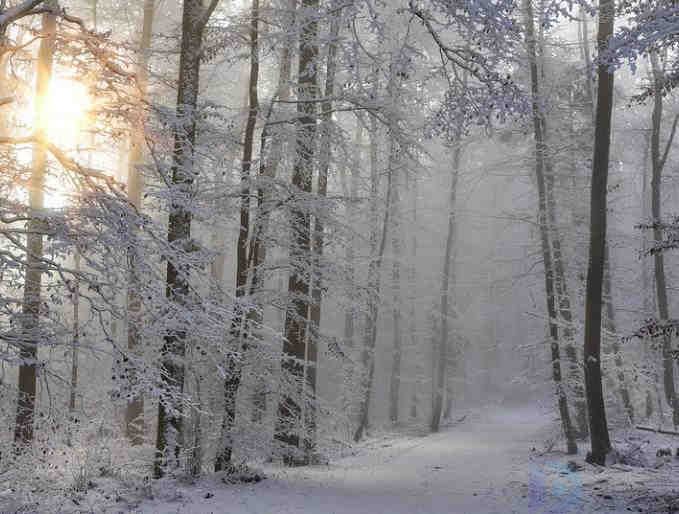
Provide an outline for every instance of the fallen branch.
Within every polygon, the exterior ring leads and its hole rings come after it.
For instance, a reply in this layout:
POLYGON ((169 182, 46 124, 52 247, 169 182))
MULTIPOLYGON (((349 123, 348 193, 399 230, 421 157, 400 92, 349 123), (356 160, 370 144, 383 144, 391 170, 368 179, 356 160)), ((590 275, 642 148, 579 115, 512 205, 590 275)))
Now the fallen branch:
POLYGON ((679 432, 666 430, 649 428, 651 427, 636 426, 635 428, 638 430, 653 432, 661 434, 679 436, 679 432))

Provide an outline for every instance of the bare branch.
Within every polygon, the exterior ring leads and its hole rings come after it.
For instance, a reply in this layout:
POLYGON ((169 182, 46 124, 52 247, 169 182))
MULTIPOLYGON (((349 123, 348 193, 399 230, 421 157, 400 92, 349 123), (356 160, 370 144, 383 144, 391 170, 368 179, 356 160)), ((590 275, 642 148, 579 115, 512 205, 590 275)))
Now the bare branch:
POLYGON ((33 15, 33 9, 34 9, 46 0, 23 0, 25 1, 6 10, 0 14, 0 32, 3 32, 9 24, 25 16, 33 15))
POLYGON ((672 127, 664 152, 659 164, 661 170, 664 169, 665 164, 676 133, 677 126, 679 122, 679 114, 677 114, 674 119, 672 127))

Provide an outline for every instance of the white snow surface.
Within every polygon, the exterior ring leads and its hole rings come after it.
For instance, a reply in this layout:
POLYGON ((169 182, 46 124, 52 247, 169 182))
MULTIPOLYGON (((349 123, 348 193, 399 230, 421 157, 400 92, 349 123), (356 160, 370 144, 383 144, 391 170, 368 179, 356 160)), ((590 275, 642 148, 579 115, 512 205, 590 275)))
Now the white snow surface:
POLYGON ((572 478, 585 473, 567 473, 564 455, 554 453, 549 456, 537 457, 536 448, 544 448, 545 436, 553 430, 552 420, 532 409, 474 412, 460 422, 444 428, 441 433, 422 436, 385 436, 369 440, 357 447, 354 455, 335 460, 329 465, 291 469, 269 468, 265 470, 268 478, 260 483, 227 486, 210 480, 176 490, 172 500, 145 501, 135 512, 143 513, 230 514, 466 514, 559 513, 596 511, 601 506, 582 490, 581 480, 572 478))
POLYGON ((539 407, 513 408, 494 406, 481 411, 459 412, 460 419, 435 434, 410 429, 371 437, 341 457, 331 459, 330 464, 295 468, 267 465, 263 470, 268 478, 258 483, 225 484, 219 475, 209 475, 192 483, 178 479, 140 482, 124 476, 93 476, 87 491, 76 492, 65 485, 56 484, 50 494, 35 492, 26 497, 11 490, 0 491, 0 512, 151 514, 502 514, 520 513, 541 514, 652 512, 679 512, 679 474, 679 458, 673 457, 656 458, 657 448, 677 449, 679 438, 630 429, 614 433, 614 445, 631 465, 619 463, 604 467, 587 465, 583 458, 589 444, 581 443, 579 456, 568 456, 563 453, 558 423, 552 415, 541 413, 539 407), (575 464, 577 471, 569 470, 569 461, 575 464))

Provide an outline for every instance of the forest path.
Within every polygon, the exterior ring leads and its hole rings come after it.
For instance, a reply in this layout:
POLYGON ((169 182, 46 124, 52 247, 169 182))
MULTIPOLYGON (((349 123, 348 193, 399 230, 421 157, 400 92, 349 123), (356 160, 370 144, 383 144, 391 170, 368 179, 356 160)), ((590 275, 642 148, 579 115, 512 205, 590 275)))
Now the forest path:
POLYGON ((268 470, 269 478, 258 484, 227 487, 205 483, 182 492, 183 498, 170 504, 145 504, 141 512, 166 513, 297 514, 462 514, 555 513, 582 512, 581 488, 567 477, 554 484, 553 471, 544 473, 545 459, 531 460, 531 448, 542 449, 551 421, 531 408, 509 410, 494 410, 472 415, 457 425, 445 428, 441 433, 421 437, 403 436, 371 440, 358 448, 356 454, 333 462, 329 466, 268 470))

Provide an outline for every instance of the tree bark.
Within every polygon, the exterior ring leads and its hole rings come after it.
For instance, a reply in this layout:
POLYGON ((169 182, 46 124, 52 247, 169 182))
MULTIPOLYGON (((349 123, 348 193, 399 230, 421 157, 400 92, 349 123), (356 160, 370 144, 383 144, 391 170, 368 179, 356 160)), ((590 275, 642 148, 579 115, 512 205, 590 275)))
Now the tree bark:
MULTIPOLYGON (((171 200, 168 224, 168 243, 183 253, 191 252, 191 230, 192 214, 190 206, 186 205, 190 200, 196 175, 193 164, 196 135, 196 115, 199 86, 200 61, 202 52, 202 36, 206 24, 218 1, 213 0, 207 8, 203 6, 202 0, 184 0, 183 7, 176 117, 177 121, 174 130, 174 145, 171 172, 171 184, 179 194, 180 200, 171 200)), ((172 467, 179 468, 182 445, 182 397, 184 389, 184 362, 186 351, 186 330, 179 328, 165 336, 160 358, 162 367, 162 395, 159 402, 156 441, 156 457, 154 463, 154 475, 157 479, 163 476, 170 457, 175 458, 172 467)), ((167 259, 166 297, 171 304, 182 306, 189 302, 188 271, 185 266, 173 259, 167 259)))
POLYGON ((392 424, 398 423, 399 416, 401 362, 402 358, 401 293, 401 269, 402 247, 401 235, 402 226, 400 215, 400 190, 399 185, 400 181, 402 164, 398 156, 401 150, 396 142, 392 140, 392 147, 388 172, 392 176, 391 181, 392 192, 391 197, 391 223, 392 271, 391 276, 392 284, 392 316, 393 338, 392 358, 390 374, 389 391, 389 418, 392 424))
POLYGON ((606 304, 605 328, 611 338, 611 349, 613 353, 619 392, 623 406, 631 424, 634 424, 634 412, 632 403, 628 388, 624 371, 624 366, 615 320, 615 311, 613 302, 611 285, 612 281, 611 276, 611 271, 612 263, 610 259, 610 251, 607 243, 605 250, 605 261, 603 291, 605 306, 606 304))
POLYGON ((382 263, 385 251, 390 220, 391 202, 391 174, 387 174, 387 191, 385 205, 385 212, 381 230, 381 238, 379 232, 377 207, 379 184, 379 176, 377 150, 379 142, 378 137, 377 121, 371 116, 370 139, 370 165, 371 179, 370 184, 371 220, 371 232, 370 236, 371 258, 368 270, 368 301, 366 319, 366 328, 363 344, 362 357, 363 377, 358 410, 358 425, 354 433, 354 441, 359 442, 369 425, 369 408, 375 369, 375 345, 377 337, 377 324, 379 313, 379 309, 382 263))
MULTIPOLYGON (((652 170, 651 193, 651 207, 654 226, 653 237, 656 242, 662 240, 661 230, 657 224, 661 221, 661 204, 662 174, 667 154, 661 155, 660 141, 663 111, 663 100, 662 71, 659 65, 657 53, 652 53, 651 58, 653 77, 654 103, 652 117, 651 148, 652 170)), ((663 379, 665 398, 673 413, 673 422, 676 428, 679 424, 679 406, 674 379, 674 360, 672 356, 671 336, 665 335, 662 340, 663 379)), ((669 318, 669 303, 667 295, 667 280, 665 270, 663 252, 654 252, 654 276, 656 288, 658 314, 661 322, 667 322, 669 318)))
MULTIPOLYGON (((267 113, 267 121, 264 125, 260 140, 260 160, 259 177, 272 182, 276 177, 282 153, 283 141, 281 137, 272 138, 271 149, 267 154, 267 146, 272 137, 270 121, 275 101, 288 102, 291 95, 290 80, 291 82, 292 53, 291 49, 286 43, 281 50, 278 81, 276 92, 267 113)), ((251 296, 262 288, 263 280, 261 267, 264 263, 266 258, 266 248, 263 238, 266 233, 271 212, 265 206, 271 199, 266 190, 273 184, 265 183, 258 187, 257 196, 258 213, 254 229, 249 254, 251 262, 251 273, 250 292, 251 296)), ((291 30, 295 23, 296 0, 289 0, 289 8, 293 18, 290 23, 291 30)), ((254 317, 259 318, 255 313, 254 317)))
MULTIPOLYGON (((322 104, 322 111, 321 115, 322 127, 317 184, 317 193, 320 198, 326 198, 327 192, 329 167, 332 156, 332 99, 335 89, 337 46, 341 17, 341 10, 333 14, 331 22, 326 67, 325 100, 322 104)), ((307 359, 309 363, 306 367, 306 373, 305 382, 309 383, 315 397, 318 361, 317 356, 320 331, 323 284, 321 275, 325 227, 321 216, 316 215, 314 219, 313 236, 313 248, 315 263, 311 278, 312 284, 312 300, 309 309, 309 320, 306 343, 307 347, 307 359)), ((305 441, 305 450, 307 454, 307 461, 311 460, 315 447, 316 417, 315 406, 311 405, 306 411, 305 423, 307 430, 305 441)))
MULTIPOLYGON (((581 25, 582 35, 581 46, 586 72, 586 97, 593 128, 595 123, 594 86, 594 79, 592 75, 592 64, 590 55, 587 19, 588 15, 585 10, 581 7, 581 25)), ((609 248, 606 244, 605 252, 603 294, 603 301, 606 306, 606 330, 612 334, 616 334, 615 323, 615 312, 611 289, 609 248)), ((633 408, 626 382, 622 357, 619 344, 614 340, 612 347, 617 374, 618 388, 625 411, 632 422, 634 418, 633 408)))
MULTIPOLYGON (((409 337, 409 348, 411 352, 415 352, 415 362, 416 375, 419 375, 421 368, 422 361, 419 356, 417 325, 417 258, 418 240, 417 236, 418 232, 418 215, 417 211, 418 205, 418 183, 416 178, 411 178, 407 172, 405 185, 406 193, 410 191, 411 211, 410 220, 411 224, 410 229, 411 236, 410 241, 410 257, 408 265, 408 283, 409 325, 408 329, 409 337)), ((419 402, 419 376, 417 376, 413 382, 412 394, 410 400, 410 405, 409 414, 411 418, 417 418, 417 406, 419 402)))
MULTIPOLYGON (((134 356, 139 357, 142 343, 140 333, 142 301, 140 290, 140 280, 137 250, 133 248, 128 252, 129 282, 127 294, 128 338, 128 349, 134 356)), ((143 178, 139 168, 143 163, 144 133, 144 122, 142 118, 136 127, 131 143, 128 172, 128 200, 139 212, 142 207, 143 178)), ((144 100, 146 96, 148 65, 152 33, 155 0, 144 0, 144 7, 137 73, 140 99, 144 100)), ((124 421, 126 435, 132 446, 142 444, 144 435, 144 396, 137 391, 132 391, 133 396, 127 402, 124 421)), ((133 373, 128 373, 128 379, 133 389, 136 384, 136 378, 133 373)), ((128 366, 131 371, 134 366, 128 366)))
MULTIPOLYGON (((73 287, 71 291, 72 296, 73 318, 73 333, 71 353, 71 375, 69 395, 69 423, 74 424, 76 420, 75 414, 78 380, 78 355, 80 335, 80 280, 77 275, 73 277, 73 287)), ((76 273, 80 273, 80 254, 76 248, 74 258, 74 266, 76 273)), ((72 441, 72 431, 73 425, 68 427, 67 445, 71 447, 72 441)))
MULTIPOLYGON (((34 421, 36 394, 38 348, 42 337, 40 328, 43 242, 44 223, 42 217, 42 211, 44 207, 44 189, 47 159, 47 152, 44 144, 38 142, 33 146, 32 167, 28 188, 30 219, 27 224, 26 265, 22 312, 22 336, 19 348, 20 364, 18 378, 18 398, 14 437, 17 449, 32 442, 34 433, 34 421)), ((48 122, 46 104, 52 71, 56 32, 56 16, 50 13, 42 14, 41 38, 38 56, 36 76, 36 92, 35 133, 39 142, 46 137, 48 122)))
POLYGON ((558 315, 556 302, 554 262, 550 242, 550 232, 547 193, 545 180, 547 153, 544 118, 539 108, 539 81, 533 10, 530 0, 524 0, 526 39, 530 71, 535 147, 535 169, 538 192, 538 201, 539 221, 545 278, 545 289, 552 361, 552 375, 556 390, 556 395, 563 429, 567 444, 567 451, 570 455, 578 452, 562 377, 557 319, 558 315))
MULTIPOLYGON (((305 371, 305 366, 315 367, 315 348, 307 348, 306 327, 309 311, 310 283, 308 273, 311 256, 311 220, 308 208, 296 204, 291 211, 292 243, 290 250, 291 269, 288 281, 289 304, 285 317, 282 371, 291 378, 295 391, 291 393, 283 391, 278 410, 279 425, 277 429, 276 439, 281 443, 288 446, 284 459, 289 464, 305 463, 306 457, 300 460, 295 454, 300 445, 300 436, 297 426, 297 420, 302 419, 306 399, 304 394, 308 386, 313 397, 315 385, 311 383, 305 371)), ((316 107, 313 101, 317 95, 318 22, 316 17, 319 6, 318 0, 302 0, 301 34, 299 46, 298 95, 297 111, 298 117, 296 160, 291 184, 298 195, 297 201, 301 201, 305 195, 311 193, 316 133, 316 107)))
POLYGON ((429 429, 433 432, 439 432, 443 408, 443 397, 447 387, 448 378, 446 373, 448 360, 450 304, 451 293, 450 289, 453 272, 453 248, 456 237, 456 206, 457 186, 462 149, 461 142, 458 137, 453 153, 451 180, 449 193, 447 233, 440 292, 440 314, 438 352, 433 347, 434 363, 433 369, 435 373, 433 377, 435 385, 433 389, 432 406, 432 415, 429 429))
MULTIPOLYGON (((598 82, 591 192, 589 257, 586 294, 584 348, 586 393, 588 406, 591 446, 591 452, 588 458, 591 462, 601 465, 605 464, 606 456, 611 448, 604 403, 601 365, 602 293, 605 257, 607 213, 607 190, 611 129, 612 108, 614 89, 614 75, 606 63, 600 63, 597 70, 598 82)), ((615 11, 613 0, 600 0, 599 7, 598 47, 599 55, 603 54, 613 33, 615 11)))
POLYGON ((245 295, 249 269, 248 240, 250 233, 250 187, 255 131, 259 110, 258 84, 259 80, 259 0, 253 0, 251 8, 250 31, 250 68, 248 88, 248 112, 243 142, 243 153, 241 174, 240 223, 237 245, 236 280, 236 303, 231 332, 231 337, 236 343, 237 352, 228 354, 226 365, 226 376, 224 380, 224 415, 222 425, 222 445, 215 462, 215 471, 228 469, 231 464, 233 445, 230 435, 235 422, 236 408, 236 399, 242 376, 242 360, 247 347, 248 330, 244 325, 246 323, 244 310, 240 303, 245 295))

